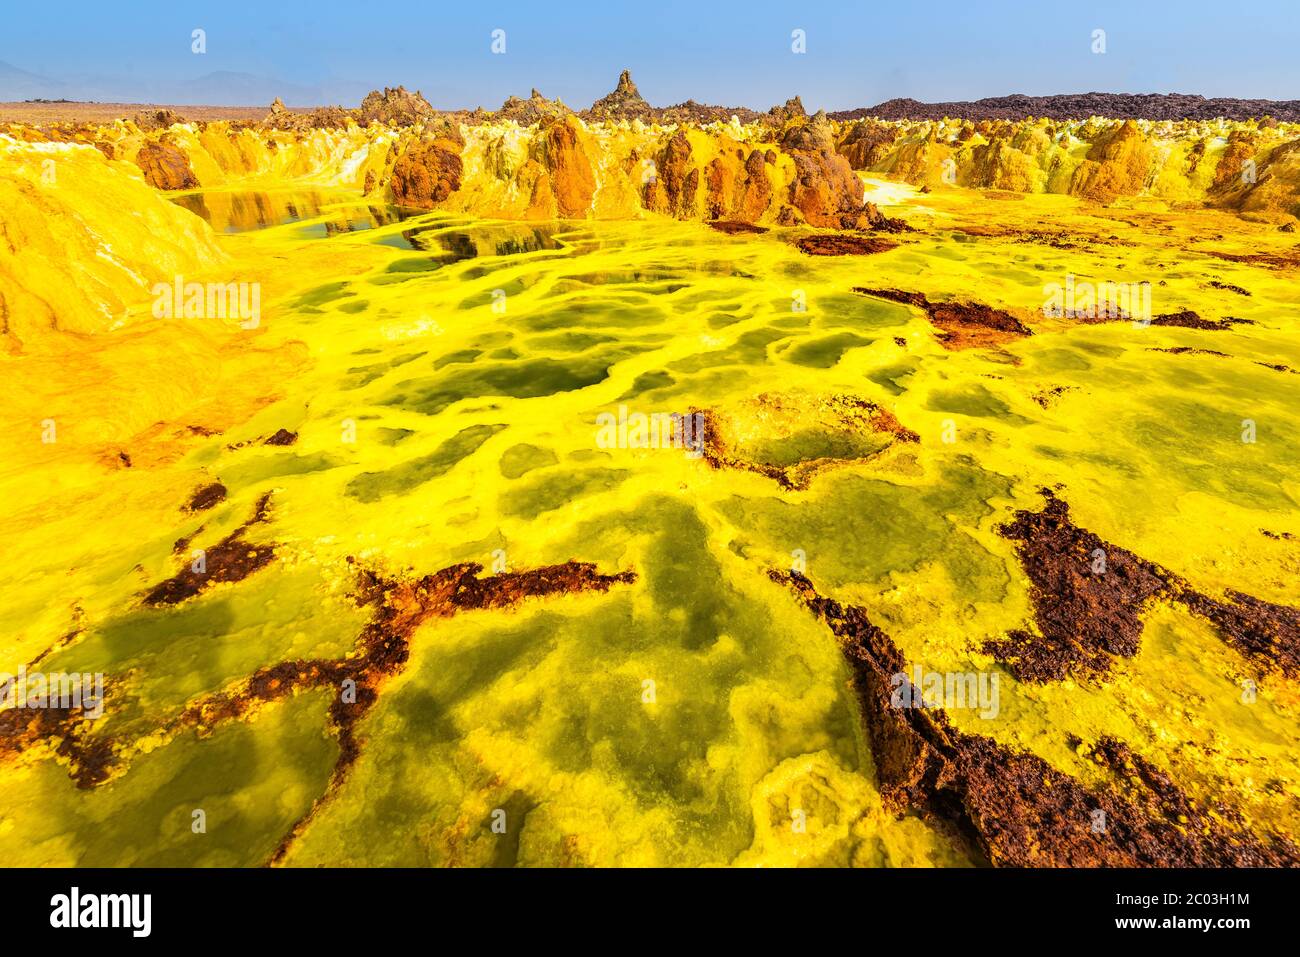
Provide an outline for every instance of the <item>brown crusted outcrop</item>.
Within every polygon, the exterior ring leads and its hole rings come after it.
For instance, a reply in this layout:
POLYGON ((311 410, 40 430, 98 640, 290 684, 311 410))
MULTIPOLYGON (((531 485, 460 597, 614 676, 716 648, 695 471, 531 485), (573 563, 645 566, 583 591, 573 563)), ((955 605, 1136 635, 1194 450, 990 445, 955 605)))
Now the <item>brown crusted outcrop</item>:
POLYGON ((116 756, 111 741, 93 736, 94 721, 84 705, 70 706, 13 707, 0 710, 0 760, 11 760, 46 745, 50 746, 57 758, 66 763, 69 775, 79 788, 90 788, 107 781, 116 762, 116 756))
POLYGON ((727 123, 734 117, 744 123, 767 120, 769 116, 745 107, 703 104, 692 99, 662 108, 651 106, 640 94, 628 71, 624 70, 620 75, 615 89, 580 114, 586 120, 596 122, 614 122, 638 120, 645 123, 658 123, 662 125, 686 124, 701 125, 718 122, 727 123))
POLYGON ((765 120, 778 128, 782 127, 794 120, 802 120, 807 118, 807 114, 800 97, 797 95, 787 100, 783 105, 772 107, 765 116, 765 120))
POLYGON ((747 234, 763 234, 769 231, 768 227, 756 225, 752 223, 732 220, 711 220, 705 224, 717 231, 728 235, 747 234))
POLYGON ((1227 590, 1224 600, 1216 600, 1184 586, 1177 595, 1189 610, 1214 623, 1222 640, 1267 669, 1275 668, 1283 674, 1293 677, 1300 676, 1300 609, 1267 602, 1234 590, 1227 590))
POLYGON ((1072 523, 1068 506, 1049 489, 1041 489, 1046 504, 1040 512, 1017 511, 1012 521, 998 528, 1004 538, 1017 542, 1016 555, 1029 580, 1037 633, 1021 629, 985 643, 983 650, 1002 662, 1019 680, 1039 683, 1070 678, 1103 678, 1118 659, 1133 657, 1139 650, 1146 604, 1155 598, 1179 603, 1214 625, 1221 639, 1267 671, 1276 670, 1286 675, 1300 675, 1300 610, 1267 602, 1231 589, 1221 600, 1202 594, 1181 577, 1072 523))
POLYGON ((771 165, 766 152, 755 149, 750 152, 744 164, 743 175, 736 184, 731 218, 744 222, 755 222, 764 214, 771 204, 773 197, 773 185, 767 171, 771 165))
POLYGON ((744 174, 736 156, 719 155, 713 158, 706 166, 704 175, 705 189, 704 216, 709 219, 720 218, 728 218, 730 209, 735 205, 736 199, 737 180, 744 174))
POLYGON ((393 167, 389 185, 395 202, 399 205, 423 208, 430 208, 446 199, 460 187, 464 170, 460 152, 464 145, 455 126, 448 123, 439 131, 426 133, 423 137, 410 141, 397 157, 393 167))
POLYGON ((886 804, 900 812, 911 810, 948 822, 971 849, 995 866, 1030 867, 1124 866, 1295 866, 1300 863, 1300 850, 1279 837, 1257 838, 1229 808, 1195 806, 1169 777, 1116 739, 1101 737, 1090 753, 1103 780, 1092 786, 1057 769, 1034 754, 1009 748, 988 737, 957 731, 942 707, 908 705, 920 696, 910 685, 908 663, 891 638, 870 620, 864 609, 821 596, 808 578, 796 572, 771 572, 769 578, 787 587, 836 636, 849 667, 870 745, 879 788, 886 804))
POLYGON ((795 163, 795 175, 789 187, 788 202, 810 226, 834 228, 868 228, 872 226, 870 214, 864 208, 863 186, 846 159, 835 151, 832 127, 824 112, 820 111, 807 122, 790 128, 782 135, 781 146, 789 152, 795 163))
POLYGON ((700 181, 699 169, 692 162, 692 149, 689 139, 684 131, 678 131, 668 141, 656 157, 654 175, 648 178, 643 190, 643 203, 648 210, 682 219, 695 218, 700 181))
POLYGON ((652 120, 655 112, 640 94, 627 69, 623 70, 613 91, 595 102, 583 115, 585 119, 615 121, 637 119, 648 121, 652 120))
POLYGON ((853 292, 910 305, 923 310, 933 325, 940 330, 939 340, 948 349, 981 348, 995 346, 1022 337, 1032 335, 1032 330, 1011 314, 979 303, 945 302, 931 302, 923 294, 893 289, 872 289, 864 287, 854 287, 853 292))
POLYGON ((193 512, 206 510, 213 507, 226 499, 227 491, 226 487, 220 482, 214 482, 201 487, 194 492, 185 507, 187 511, 193 512))
POLYGON ((295 112, 285 107, 281 100, 277 97, 268 113, 261 121, 261 128, 275 130, 289 130, 303 132, 318 129, 344 129, 356 120, 356 111, 346 109, 340 106, 330 106, 320 107, 307 112, 295 112))
POLYGON ((767 150, 753 149, 747 154, 742 146, 729 144, 707 164, 704 175, 705 191, 703 214, 707 220, 727 220, 753 223, 764 217, 773 203, 775 192, 769 170, 774 160, 774 154, 767 150))
POLYGON ((185 118, 171 109, 162 109, 141 111, 136 113, 131 122, 144 133, 168 128, 174 125, 186 123, 185 118))
POLYGON ((1235 129, 1229 132, 1224 149, 1215 168, 1211 189, 1217 191, 1225 191, 1248 185, 1247 164, 1258 148, 1259 136, 1255 131, 1235 129))
POLYGON ((1216 320, 1205 319, 1193 310, 1184 309, 1177 312, 1157 315, 1152 318, 1150 324, 1154 326, 1160 326, 1223 331, 1242 324, 1253 324, 1248 320, 1229 316, 1216 320))
POLYGON ((197 188, 200 184, 191 167, 187 154, 172 142, 165 138, 156 142, 145 142, 136 154, 135 161, 143 173, 146 181, 155 188, 162 190, 175 190, 197 188))
POLYGON ((527 100, 512 95, 504 101, 502 107, 493 114, 493 120, 512 120, 523 126, 530 126, 540 122, 546 118, 568 115, 574 112, 558 99, 550 100, 543 96, 537 89, 533 88, 527 100))
POLYGON ((1147 600, 1168 590, 1161 570, 1126 550, 1107 543, 1071 522, 1067 504, 1048 491, 1042 512, 1018 511, 1013 521, 998 528, 1002 536, 1017 543, 1017 557, 1031 583, 1030 594, 1039 635, 1019 629, 985 645, 983 649, 1003 663, 1022 681, 1045 682, 1074 677, 1105 675, 1116 658, 1136 655, 1143 627, 1141 616, 1147 600))
MULTIPOLYGON (((1038 168, 1033 156, 1004 139, 999 138, 974 147, 971 153, 971 166, 959 181, 961 185, 1022 193, 1033 192, 1038 179, 1038 168)), ((1040 145, 1040 150, 1046 147, 1045 143, 1040 145)))
POLYGON ((595 591, 603 593, 616 584, 632 583, 637 577, 631 570, 610 575, 600 574, 594 564, 571 561, 562 564, 480 577, 484 567, 476 563, 462 563, 416 579, 388 579, 368 570, 361 570, 355 596, 358 605, 374 607, 374 615, 358 637, 353 653, 343 659, 286 661, 257 671, 238 687, 203 698, 189 706, 176 724, 205 728, 242 717, 262 704, 303 690, 325 687, 338 691, 329 709, 329 723, 340 748, 327 789, 282 839, 270 862, 281 861, 297 836, 336 791, 361 753, 363 742, 354 729, 378 700, 384 684, 407 667, 414 631, 428 620, 451 617, 462 611, 512 608, 531 598, 595 591))
POLYGON ((433 119, 437 113, 418 90, 413 94, 400 85, 396 88, 386 88, 382 91, 372 91, 365 97, 356 113, 356 119, 363 125, 373 122, 395 126, 410 126, 433 119))
POLYGON ((854 124, 837 147, 839 153, 845 157, 853 169, 870 169, 883 160, 900 135, 900 129, 896 125, 868 119, 854 124))

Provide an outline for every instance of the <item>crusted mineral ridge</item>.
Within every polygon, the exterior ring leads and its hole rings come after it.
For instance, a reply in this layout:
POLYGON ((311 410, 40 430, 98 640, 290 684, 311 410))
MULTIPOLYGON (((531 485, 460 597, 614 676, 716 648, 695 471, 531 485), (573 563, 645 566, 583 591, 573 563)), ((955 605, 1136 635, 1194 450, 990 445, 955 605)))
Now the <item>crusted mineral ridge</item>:
POLYGON ((512 120, 523 126, 530 126, 550 117, 567 115, 573 112, 558 99, 549 100, 533 87, 529 98, 525 100, 515 96, 509 96, 504 102, 501 108, 492 115, 494 120, 512 120))
POLYGON ((364 98, 356 115, 357 121, 363 125, 373 122, 396 126, 411 126, 434 118, 437 113, 418 90, 413 94, 400 85, 395 88, 385 88, 382 93, 373 90, 364 98))
POLYGON ((909 305, 924 310, 931 324, 940 330, 939 338, 942 345, 952 350, 993 346, 1021 337, 1032 335, 1032 330, 1011 314, 979 303, 945 302, 930 302, 923 294, 893 289, 874 289, 854 286, 853 291, 861 294, 909 305))
POLYGON ((1219 601, 1184 587, 1177 596, 1190 610, 1212 622, 1224 640, 1239 651, 1268 668, 1273 666, 1289 677, 1300 677, 1300 609, 1270 603, 1234 590, 1226 592, 1227 601, 1219 601))
POLYGON ((883 799, 898 811, 913 809, 946 820, 995 866, 1041 867, 1116 866, 1295 866, 1300 863, 1300 849, 1276 837, 1264 841, 1249 833, 1229 810, 1196 808, 1169 778, 1115 739, 1103 738, 1094 749, 1094 757, 1112 781, 1092 788, 1027 752, 1013 750, 987 737, 958 732, 940 707, 894 708, 891 699, 894 675, 907 675, 907 661, 892 641, 860 608, 820 596, 809 579, 796 572, 770 571, 771 580, 787 586, 834 633, 851 668, 883 799), (1105 830, 1097 834, 1091 825, 1096 811, 1105 812, 1105 830))
MULTIPOLYGON (((1147 347, 1152 351, 1176 355, 1198 355, 1226 359, 1235 358, 1229 354, 1218 350, 1184 346, 1177 346, 1173 347, 1147 347)), ((1297 370, 1283 363, 1272 363, 1259 360, 1247 360, 1258 366, 1280 373, 1297 374, 1297 370)))
POLYGON ((768 227, 761 226, 751 223, 732 220, 711 220, 705 224, 717 231, 728 235, 745 234, 763 234, 769 231, 768 227))
POLYGON ((1230 316, 1217 320, 1207 320, 1191 309, 1183 309, 1176 313, 1162 314, 1156 316, 1151 319, 1150 324, 1154 326, 1176 327, 1203 330, 1223 331, 1242 324, 1254 324, 1248 320, 1230 316))
MULTIPOLYGON (((817 474, 824 469, 847 461, 860 462, 865 460, 812 459, 784 467, 747 458, 733 447, 727 436, 730 430, 723 429, 718 411, 711 409, 692 409, 690 414, 702 416, 702 435, 701 456, 712 469, 752 471, 775 481, 783 488, 791 490, 805 490, 817 474)), ((870 432, 893 435, 895 441, 906 443, 919 443, 919 434, 901 423, 892 412, 870 401, 851 395, 834 395, 823 398, 826 411, 833 417, 835 427, 847 431, 870 432)), ((755 398, 760 403, 779 403, 779 399, 763 393, 755 398)))
POLYGON ((1300 675, 1300 610, 1263 601, 1237 591, 1229 591, 1221 601, 1201 593, 1179 576, 1072 523, 1067 504, 1048 489, 1040 490, 1047 502, 1040 512, 1021 510, 998 531, 1007 539, 1018 542, 1016 554, 1030 581, 1037 634, 1021 628, 984 644, 983 650, 1005 665, 1019 680, 1038 683, 1076 678, 1103 678, 1117 659, 1131 657, 1139 651, 1146 602, 1158 598, 1175 601, 1214 624, 1221 639, 1267 671, 1275 669, 1288 676, 1300 675))
POLYGON ((8 760, 48 743, 57 757, 67 762, 69 775, 79 788, 91 788, 108 780, 116 761, 112 740, 102 737, 93 737, 90 733, 92 722, 82 706, 72 707, 10 708, 0 712, 0 760, 8 760))
POLYGON ((831 114, 837 120, 877 117, 883 119, 920 119, 939 120, 944 118, 1021 120, 1032 117, 1062 120, 1084 120, 1094 116, 1153 120, 1212 119, 1224 118, 1242 121, 1268 116, 1285 121, 1300 121, 1300 100, 1282 101, 1258 99, 1211 98, 1190 94, 1126 94, 1094 92, 1090 93, 1031 96, 1019 94, 968 101, 925 103, 909 98, 897 98, 872 106, 831 114))

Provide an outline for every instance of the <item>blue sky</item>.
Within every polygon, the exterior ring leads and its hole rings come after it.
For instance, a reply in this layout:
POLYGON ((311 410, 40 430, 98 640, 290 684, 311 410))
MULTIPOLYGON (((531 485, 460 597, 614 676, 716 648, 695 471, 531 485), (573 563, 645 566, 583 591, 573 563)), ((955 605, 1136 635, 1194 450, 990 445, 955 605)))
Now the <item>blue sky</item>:
POLYGON ((765 108, 798 92, 810 108, 845 109, 903 95, 934 102, 1016 93, 1108 92, 1178 92, 1279 99, 1300 98, 1300 5, 1293 0, 1070 2, 1002 0, 844 0, 840 2, 727 2, 659 0, 584 2, 344 2, 154 2, 0 2, 0 99, 53 95, 75 98, 260 104, 280 89, 291 106, 330 101, 353 106, 368 88, 401 84, 421 90, 436 107, 497 107, 508 94, 526 95, 533 86, 580 109, 611 89, 620 70, 628 67, 646 99, 658 106, 693 98, 702 102, 765 108), (207 53, 191 53, 191 30, 206 30, 207 53), (791 30, 806 30, 807 53, 791 53, 791 30), (506 30, 506 54, 491 54, 491 31, 506 30), (1091 53, 1093 29, 1106 30, 1106 54, 1091 53))

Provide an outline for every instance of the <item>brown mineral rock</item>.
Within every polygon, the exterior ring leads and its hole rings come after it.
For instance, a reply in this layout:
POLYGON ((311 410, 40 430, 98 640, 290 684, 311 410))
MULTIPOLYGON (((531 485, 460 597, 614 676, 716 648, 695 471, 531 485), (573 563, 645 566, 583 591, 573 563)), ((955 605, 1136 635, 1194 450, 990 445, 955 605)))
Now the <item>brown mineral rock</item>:
POLYGON ((400 205, 424 208, 429 208, 446 199, 460 187, 463 173, 463 164, 460 154, 463 142, 451 124, 445 124, 442 131, 429 133, 420 139, 410 142, 397 158, 393 167, 390 185, 395 202, 400 205))
POLYGON ((195 188, 200 185, 191 168, 189 159, 185 152, 173 143, 165 139, 158 142, 146 142, 140 149, 135 158, 136 163, 142 171, 147 182, 156 188, 164 190, 174 190, 195 188))
POLYGON ((272 103, 267 114, 262 121, 264 125, 278 128, 292 120, 294 115, 286 107, 281 98, 277 96, 272 103))
POLYGON ((863 187, 846 159, 835 151, 832 126, 823 110, 805 123, 789 128, 782 137, 781 145, 792 154, 797 173, 789 188, 789 201, 809 225, 833 228, 869 228, 873 225, 863 205, 863 187))
POLYGON ((185 123, 184 117, 169 109, 139 111, 131 121, 143 132, 165 129, 177 124, 185 123))
POLYGON ((656 158, 654 176, 647 181, 643 190, 644 204, 649 210, 682 219, 688 219, 694 217, 699 183, 699 169, 692 164, 692 155, 690 142, 685 132, 679 130, 669 141, 656 158))
POLYGON ((854 286, 854 292, 909 305, 924 310, 930 321, 939 331, 940 343, 950 350, 993 347, 1020 337, 1032 335, 1032 330, 1010 313, 983 304, 955 301, 931 302, 924 294, 894 289, 873 289, 854 286))
POLYGON ((754 222, 769 208, 773 194, 773 186, 768 174, 768 163, 764 154, 755 148, 749 155, 745 163, 743 180, 738 183, 732 212, 734 219, 745 222, 754 222))

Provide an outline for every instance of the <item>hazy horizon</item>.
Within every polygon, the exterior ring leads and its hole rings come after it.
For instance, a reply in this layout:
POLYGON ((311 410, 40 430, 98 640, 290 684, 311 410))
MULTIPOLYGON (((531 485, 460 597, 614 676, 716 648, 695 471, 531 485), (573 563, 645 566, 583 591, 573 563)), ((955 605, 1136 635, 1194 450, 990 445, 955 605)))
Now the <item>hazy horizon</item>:
POLYGON ((975 100, 989 96, 1085 93, 1181 93, 1247 99, 1294 99, 1300 86, 1295 18, 1286 4, 1273 0, 1236 10, 1231 36, 1220 29, 1223 6, 1199 0, 1170 11, 1103 2, 1078 12, 1007 0, 969 9, 967 4, 942 2, 909 9, 839 9, 833 4, 752 3, 739 23, 732 12, 677 2, 660 3, 647 18, 633 10, 575 4, 562 19, 536 4, 504 3, 485 11, 406 3, 387 4, 382 22, 357 22, 352 9, 293 2, 269 8, 247 2, 205 3, 186 9, 147 0, 134 6, 130 24, 120 11, 88 5, 10 8, 0 48, 0 100, 60 99, 205 105, 267 105, 276 95, 293 106, 356 105, 369 89, 400 85, 422 92, 436 109, 495 108, 510 95, 527 96, 531 87, 580 109, 612 90, 621 69, 630 69, 644 97, 656 107, 687 101, 765 109, 798 94, 810 109, 843 110, 906 97, 928 102, 975 100), (505 53, 492 53, 494 30, 504 30, 505 53), (794 30, 804 30, 806 53, 792 51, 794 30), (1105 30, 1105 53, 1094 53, 1094 30, 1105 30), (205 53, 193 52, 195 29, 205 31, 205 53))

